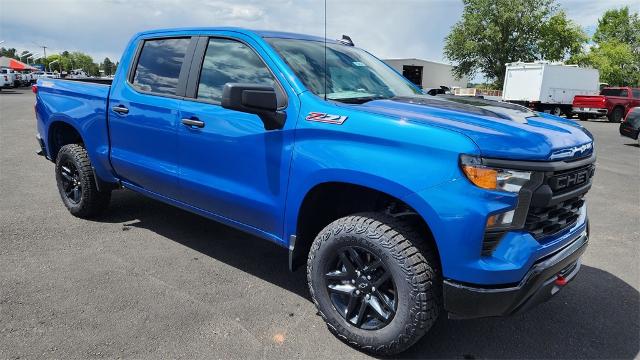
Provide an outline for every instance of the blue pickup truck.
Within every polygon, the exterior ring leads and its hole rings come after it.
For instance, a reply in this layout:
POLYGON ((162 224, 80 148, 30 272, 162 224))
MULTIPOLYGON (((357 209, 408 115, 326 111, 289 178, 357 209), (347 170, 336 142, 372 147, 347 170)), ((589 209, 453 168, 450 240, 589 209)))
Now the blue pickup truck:
POLYGON ((427 95, 378 59, 353 45, 348 37, 335 41, 306 35, 230 28, 189 28, 141 32, 126 47, 113 81, 40 79, 34 87, 39 153, 55 163, 56 182, 64 205, 78 218, 96 217, 107 208, 112 190, 125 188, 267 239, 288 249, 290 269, 305 264, 311 297, 331 332, 351 346, 376 354, 395 354, 409 347, 426 333, 441 313, 457 319, 512 315, 548 299, 575 277, 589 239, 585 197, 591 186, 595 163, 593 136, 578 123, 515 105, 476 98, 427 95))

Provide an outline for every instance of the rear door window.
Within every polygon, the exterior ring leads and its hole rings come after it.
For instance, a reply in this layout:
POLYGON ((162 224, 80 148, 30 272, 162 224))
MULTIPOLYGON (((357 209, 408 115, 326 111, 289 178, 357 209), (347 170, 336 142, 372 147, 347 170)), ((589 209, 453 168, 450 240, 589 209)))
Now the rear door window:
POLYGON ((601 91, 601 95, 606 96, 622 96, 621 94, 621 90, 623 89, 604 89, 601 91))
POLYGON ((140 53, 136 69, 134 74, 132 83, 133 87, 141 91, 149 92, 168 95, 175 95, 182 65, 190 42, 190 38, 172 38, 170 39, 162 39, 146 40, 140 53))
POLYGON ((640 89, 632 89, 633 98, 638 99, 640 99, 640 89))

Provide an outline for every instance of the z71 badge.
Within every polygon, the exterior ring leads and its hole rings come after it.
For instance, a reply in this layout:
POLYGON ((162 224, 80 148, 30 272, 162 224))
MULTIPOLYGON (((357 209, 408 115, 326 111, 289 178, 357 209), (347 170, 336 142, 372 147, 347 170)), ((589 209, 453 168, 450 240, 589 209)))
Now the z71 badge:
POLYGON ((334 124, 341 125, 347 120, 347 116, 335 115, 325 113, 315 112, 310 112, 306 117, 306 121, 313 121, 334 124))

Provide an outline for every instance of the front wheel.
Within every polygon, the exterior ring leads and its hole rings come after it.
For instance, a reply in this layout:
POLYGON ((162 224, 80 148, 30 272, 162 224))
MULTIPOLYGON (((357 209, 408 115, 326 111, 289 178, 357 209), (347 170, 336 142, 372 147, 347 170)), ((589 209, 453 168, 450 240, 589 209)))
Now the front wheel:
POLYGON ((330 331, 340 339, 355 348, 380 355, 391 355, 405 350, 421 338, 431 327, 438 317, 441 301, 441 284, 435 255, 422 238, 410 225, 396 218, 378 213, 363 213, 338 219, 321 231, 314 241, 309 256, 307 267, 308 283, 313 300, 330 331))
POLYGON ((60 195, 64 204, 72 215, 82 218, 89 218, 99 214, 107 208, 111 197, 111 191, 98 191, 96 185, 90 161, 87 152, 81 145, 75 144, 69 144, 62 147, 59 151, 57 157, 55 170, 57 185, 60 195))

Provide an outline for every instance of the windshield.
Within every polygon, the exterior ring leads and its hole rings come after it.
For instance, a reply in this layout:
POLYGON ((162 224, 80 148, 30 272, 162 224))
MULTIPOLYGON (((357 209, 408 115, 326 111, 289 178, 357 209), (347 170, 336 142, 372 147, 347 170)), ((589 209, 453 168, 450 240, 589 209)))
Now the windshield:
POLYGON ((300 80, 310 91, 319 96, 338 101, 352 103, 363 103, 370 100, 383 99, 401 96, 414 96, 422 93, 401 76, 394 71, 381 61, 363 50, 350 46, 333 43, 326 43, 326 49, 327 71, 325 92, 325 42, 295 39, 270 38, 266 41, 275 49, 295 73, 300 80))

